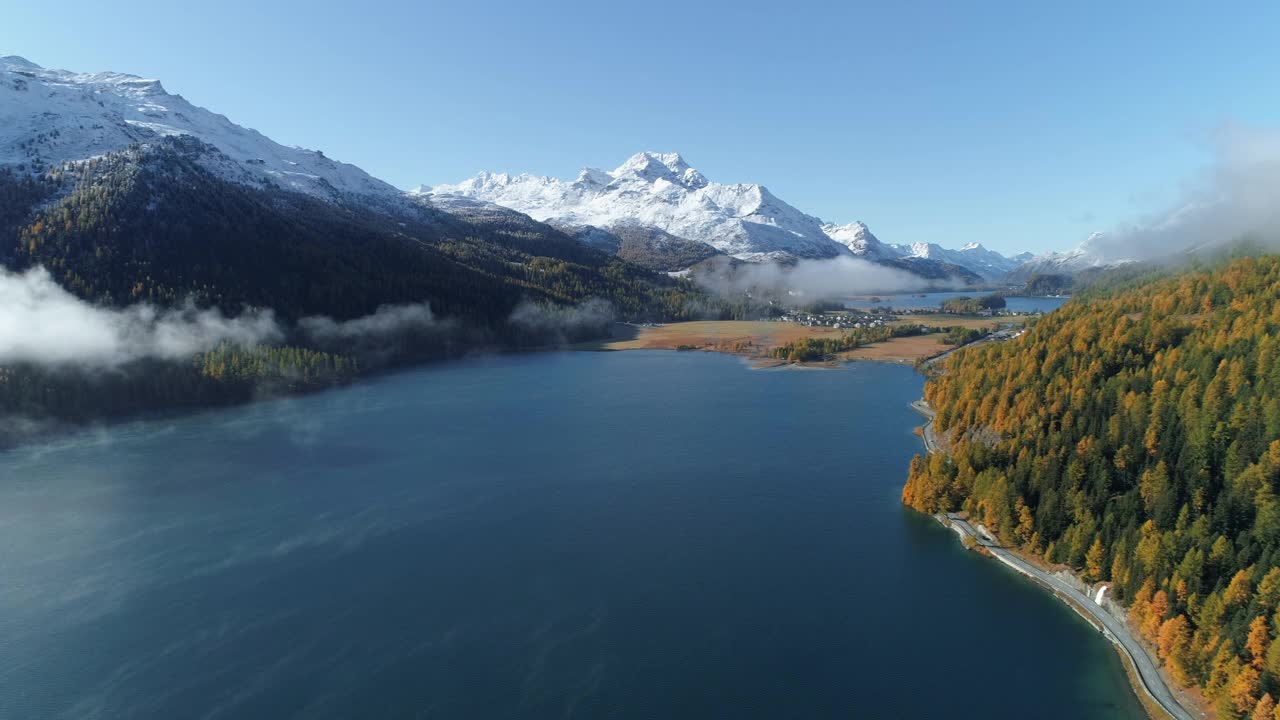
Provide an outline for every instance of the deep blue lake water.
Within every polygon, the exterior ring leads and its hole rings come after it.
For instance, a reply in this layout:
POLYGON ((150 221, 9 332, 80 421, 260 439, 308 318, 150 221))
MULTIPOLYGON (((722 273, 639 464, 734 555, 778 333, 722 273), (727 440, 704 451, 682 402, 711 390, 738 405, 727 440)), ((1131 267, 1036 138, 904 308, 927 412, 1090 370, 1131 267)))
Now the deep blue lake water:
POLYGON ((908 461, 920 448, 908 402, 920 395, 922 378, 905 368, 860 362, 842 370, 753 370, 732 357, 697 353, 543 353, 483 358, 393 376, 340 391, 169 420, 138 422, 0 455, 0 717, 7 718, 986 718, 1142 718, 1117 657, 1101 636, 1052 597, 995 563, 963 551, 949 531, 898 504, 908 461))
MULTIPOLYGON (((956 297, 978 297, 989 293, 981 291, 969 292, 945 292, 882 294, 871 296, 862 296, 846 299, 845 305, 849 307, 890 306, 900 309, 921 309, 938 308, 943 300, 956 297), (878 302, 868 302, 871 297, 879 298, 878 302)), ((1055 297, 1006 296, 1006 309, 1010 311, 1029 313, 1036 312, 1048 313, 1060 307, 1069 298, 1055 297)))

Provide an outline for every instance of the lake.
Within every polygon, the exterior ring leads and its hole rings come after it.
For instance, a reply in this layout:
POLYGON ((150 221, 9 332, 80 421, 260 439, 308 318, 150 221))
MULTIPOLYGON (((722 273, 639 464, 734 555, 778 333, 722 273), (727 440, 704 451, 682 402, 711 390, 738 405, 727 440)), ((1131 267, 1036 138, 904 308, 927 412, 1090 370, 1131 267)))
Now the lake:
POLYGON ((920 448, 908 403, 921 393, 922 378, 907 368, 861 362, 840 370, 752 370, 737 358, 701 352, 533 353, 479 358, 391 376, 338 391, 186 417, 131 423, 0 454, 0 718, 937 718, 1143 718, 1117 656, 1103 638, 1057 600, 998 564, 962 550, 951 532, 898 503, 909 460, 920 448))
MULTIPOLYGON (((900 309, 922 309, 939 308, 943 300, 958 297, 978 297, 991 293, 980 291, 969 292, 942 292, 885 294, 847 298, 845 302, 845 307, 891 306, 900 309), (879 298, 878 302, 870 302, 871 297, 879 298)), ((1006 296, 1006 310, 1025 313, 1043 312, 1047 313, 1057 309, 1070 298, 1062 297, 1006 296)))

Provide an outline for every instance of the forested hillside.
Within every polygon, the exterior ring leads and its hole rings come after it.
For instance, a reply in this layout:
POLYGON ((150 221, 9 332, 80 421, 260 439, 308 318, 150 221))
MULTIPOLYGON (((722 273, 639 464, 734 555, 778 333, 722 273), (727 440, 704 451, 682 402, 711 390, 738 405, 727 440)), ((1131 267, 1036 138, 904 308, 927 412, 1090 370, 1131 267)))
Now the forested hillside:
POLYGON ((488 206, 452 214, 406 200, 396 203, 358 198, 334 202, 260 183, 238 181, 243 171, 214 148, 190 137, 178 136, 39 172, 0 168, 0 267, 15 273, 42 266, 61 287, 95 307, 216 308, 234 317, 254 308, 272 311, 284 332, 279 344, 266 348, 222 347, 180 361, 131 362, 101 373, 12 361, 0 368, 0 419, 79 420, 151 410, 241 401, 263 392, 302 391, 344 382, 371 368, 456 354, 476 347, 512 348, 597 337, 608 331, 611 318, 646 321, 731 317, 758 311, 746 301, 735 305, 701 291, 691 281, 674 279, 587 246, 558 230, 513 211, 488 206), (339 323, 370 317, 385 306, 425 306, 438 325, 430 332, 358 337, 350 333, 321 342, 299 328, 310 320, 339 323), (592 310, 589 322, 568 309, 581 305, 592 310))
POLYGON ((902 501, 921 511, 967 510, 1012 546, 1080 570, 1087 581, 1109 581, 1178 684, 1202 688, 1220 718, 1271 717, 1280 685, 1280 371, 1280 259, 1268 257, 1087 293, 1045 317, 1020 340, 978 346, 956 354, 926 387, 926 397, 937 411, 936 428, 950 452, 914 458, 902 501))
POLYGON ((701 294, 661 274, 647 271, 587 247, 553 228, 513 212, 493 212, 466 217, 406 206, 397 214, 355 204, 337 205, 296 193, 229 182, 210 170, 211 160, 223 160, 216 151, 191 138, 178 137, 50 171, 40 184, 10 173, 0 178, 0 229, 9 237, 0 242, 0 262, 12 270, 42 264, 70 291, 87 300, 118 306, 144 300, 166 305, 191 299, 202 305, 269 307, 285 318, 322 313, 342 320, 367 314, 384 304, 428 301, 438 315, 455 316, 498 332, 521 299, 571 304, 594 296, 610 300, 624 317, 660 319, 683 318, 696 295, 699 313, 707 308, 701 294), (43 195, 49 202, 36 208, 33 200, 43 195))

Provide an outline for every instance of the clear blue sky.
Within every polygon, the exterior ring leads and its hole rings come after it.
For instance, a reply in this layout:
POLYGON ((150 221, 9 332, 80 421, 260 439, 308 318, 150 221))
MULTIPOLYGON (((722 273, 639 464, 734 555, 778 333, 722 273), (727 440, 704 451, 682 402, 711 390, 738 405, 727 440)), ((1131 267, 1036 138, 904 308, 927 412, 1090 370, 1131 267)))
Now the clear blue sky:
POLYGON ((974 240, 1001 251, 1066 249, 1090 233, 1163 207, 1208 157, 1208 135, 1225 121, 1280 126, 1280 3, 1079 2, 871 3, 804 2, 423 2, 226 1, 203 3, 61 0, 56 12, 40 2, 8 3, 0 28, 0 54, 17 54, 45 66, 82 71, 115 70, 159 78, 171 90, 285 143, 320 149, 402 187, 456 181, 485 168, 570 177, 583 165, 611 168, 638 150, 678 151, 713 180, 762 183, 791 204, 830 221, 862 220, 888 242, 936 241, 951 247, 974 240))

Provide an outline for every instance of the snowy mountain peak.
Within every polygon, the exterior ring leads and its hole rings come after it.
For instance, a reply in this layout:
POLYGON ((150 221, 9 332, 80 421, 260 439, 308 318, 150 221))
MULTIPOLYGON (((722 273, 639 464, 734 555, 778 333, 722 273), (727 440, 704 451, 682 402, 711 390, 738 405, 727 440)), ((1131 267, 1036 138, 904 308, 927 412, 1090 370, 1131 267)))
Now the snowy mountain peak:
POLYGON ((844 225, 830 224, 823 225, 824 232, 835 241, 845 246, 852 254, 872 260, 888 260, 898 257, 900 253, 880 241, 870 230, 866 224, 860 221, 855 221, 844 225))
POLYGON ((572 182, 549 177, 485 172, 453 185, 439 185, 432 189, 427 200, 445 209, 483 202, 508 207, 561 227, 613 229, 623 225, 652 227, 679 239, 707 244, 726 254, 747 260, 851 256, 931 274, 926 277, 958 276, 956 270, 994 280, 1018 263, 974 244, 964 251, 950 251, 929 243, 893 247, 880 241, 863 222, 828 224, 793 207, 758 183, 723 184, 709 180, 677 153, 642 152, 633 155, 611 172, 585 167, 572 182))
POLYGON ((584 187, 598 188, 606 186, 614 179, 612 175, 602 170, 596 168, 584 167, 580 172, 574 184, 584 187))
POLYGON ((652 183, 662 180, 694 189, 703 187, 708 184, 706 178, 689 164, 677 153, 664 153, 642 152, 634 155, 608 175, 614 180, 622 180, 636 178, 652 183))
POLYGON ((909 245, 906 249, 909 256, 915 257, 928 258, 939 253, 943 249, 939 246, 931 243, 917 242, 909 245))
POLYGON ((823 232, 820 221, 787 204, 759 184, 723 184, 710 181, 676 153, 637 152, 610 173, 587 167, 571 182, 549 177, 484 173, 456 184, 435 186, 431 201, 447 207, 464 198, 502 205, 561 226, 609 228, 621 224, 639 224, 656 228, 679 238, 705 243, 742 259, 764 259, 772 257, 833 257, 846 251, 823 232))
POLYGON ((103 155, 139 143, 146 144, 170 136, 191 136, 219 150, 226 158, 211 160, 229 180, 302 192, 332 201, 345 196, 374 196, 384 200, 399 198, 399 191, 354 166, 334 161, 319 152, 281 145, 255 131, 236 125, 225 117, 192 104, 179 95, 168 93, 159 81, 125 73, 105 72, 89 74, 47 69, 17 56, 0 58, 0 165, 34 171, 103 155))
POLYGON ((644 175, 650 173, 664 173, 679 176, 691 167, 686 162, 678 153, 656 153, 647 151, 638 153, 630 157, 611 174, 614 178, 630 173, 644 175))
POLYGON ((977 242, 971 242, 964 245, 958 250, 950 250, 936 243, 916 242, 918 243, 890 245, 884 247, 904 258, 937 261, 961 267, 989 281, 1001 280, 1004 275, 1017 267, 1029 256, 1025 254, 1010 258, 987 249, 977 242))
POLYGON ((2 64, 7 68, 14 68, 28 70, 42 70, 42 67, 20 56, 13 55, 0 57, 0 64, 2 64))

